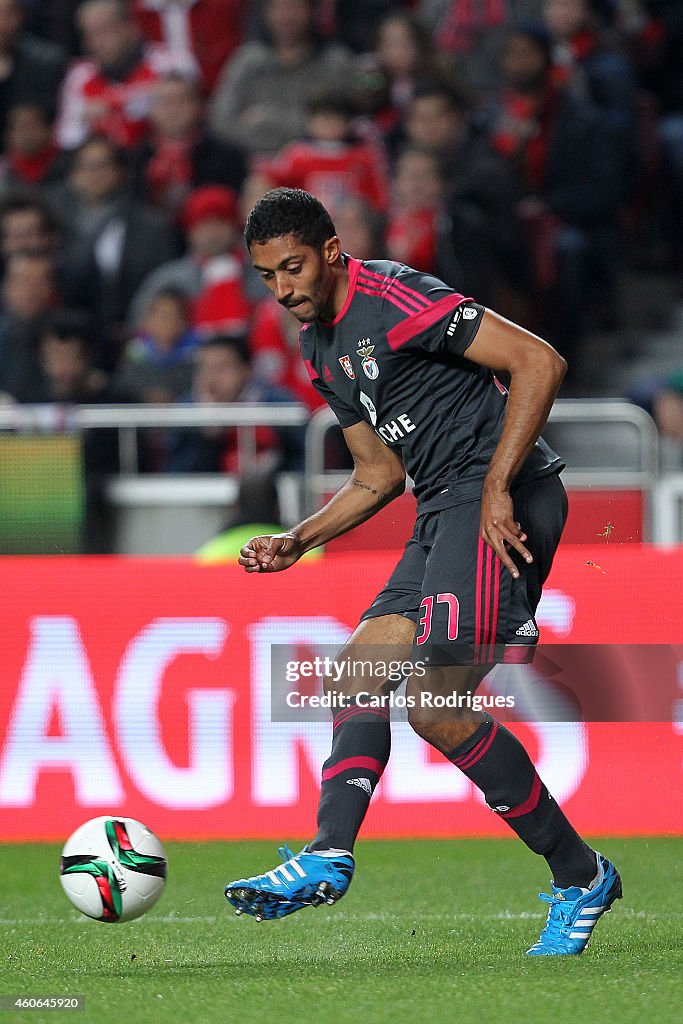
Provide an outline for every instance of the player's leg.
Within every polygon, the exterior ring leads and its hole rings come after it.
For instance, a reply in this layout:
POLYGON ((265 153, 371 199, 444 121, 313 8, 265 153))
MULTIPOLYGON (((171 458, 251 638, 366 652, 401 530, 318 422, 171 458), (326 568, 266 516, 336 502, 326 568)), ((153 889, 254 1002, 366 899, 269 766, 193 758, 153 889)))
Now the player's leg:
POLYGON ((335 901, 347 891, 354 871, 353 844, 390 754, 390 728, 388 707, 368 707, 368 696, 355 700, 359 692, 379 698, 398 686, 401 678, 388 679, 385 668, 389 663, 410 661, 426 553, 416 540, 412 539, 388 582, 336 658, 337 664, 351 666, 337 682, 325 681, 326 691, 332 688, 346 700, 334 713, 332 751, 323 766, 317 832, 312 842, 295 857, 285 846, 280 851, 284 863, 265 874, 235 881, 225 888, 226 897, 239 913, 248 913, 259 920, 284 916, 306 906, 335 901))
POLYGON ((333 738, 331 752, 322 769, 317 833, 307 848, 311 851, 340 850, 351 853, 372 796, 389 758, 391 741, 388 704, 370 707, 372 697, 383 698, 400 684, 400 678, 388 679, 383 668, 393 662, 409 662, 411 655, 416 623, 398 613, 363 620, 339 654, 338 661, 349 665, 348 671, 334 684, 326 679, 326 691, 332 689, 344 698, 344 705, 333 714, 333 738), (374 662, 379 667, 368 672, 365 667, 374 662), (357 702, 358 693, 364 694, 357 702))
POLYGON ((345 674, 333 683, 326 680, 326 689, 344 697, 344 704, 334 714, 332 751, 323 766, 317 835, 297 856, 286 847, 281 848, 282 864, 264 874, 238 880, 226 886, 226 897, 239 914, 246 913, 260 920, 283 917, 305 906, 333 903, 347 892, 355 867, 352 849, 375 788, 384 770, 390 754, 390 728, 388 707, 370 707, 373 698, 381 698, 400 684, 400 678, 388 679, 384 668, 393 661, 409 662, 415 629, 413 621, 395 614, 369 619, 361 623, 337 656, 337 664, 348 666, 345 674))
POLYGON ((531 850, 547 859, 555 885, 564 887, 572 885, 588 886, 597 877, 596 854, 579 836, 543 783, 523 745, 512 732, 486 712, 454 711, 421 706, 421 693, 464 696, 475 692, 486 672, 484 667, 445 666, 428 669, 424 677, 411 679, 409 692, 418 694, 415 709, 410 711, 410 722, 415 731, 442 753, 481 790, 488 806, 503 819, 531 850))
MULTIPOLYGON (((519 489, 515 503, 516 519, 523 523, 535 561, 531 567, 519 560, 520 580, 514 580, 479 538, 479 504, 447 510, 441 515, 425 570, 423 613, 419 622, 416 649, 426 655, 430 666, 421 688, 459 694, 473 692, 494 661, 500 659, 504 647, 518 655, 523 647, 537 642, 535 611, 566 518, 566 497, 558 477, 553 476, 519 489), (461 665, 470 658, 477 664, 461 665)), ((413 727, 468 776, 482 791, 488 804, 517 834, 531 850, 545 857, 553 875, 552 916, 560 903, 574 906, 556 937, 554 926, 534 954, 581 952, 597 919, 621 893, 620 878, 611 864, 585 844, 545 786, 520 741, 506 727, 485 713, 426 713, 422 707, 412 714, 413 727)), ((410 685, 415 689, 420 679, 414 675, 410 685)))

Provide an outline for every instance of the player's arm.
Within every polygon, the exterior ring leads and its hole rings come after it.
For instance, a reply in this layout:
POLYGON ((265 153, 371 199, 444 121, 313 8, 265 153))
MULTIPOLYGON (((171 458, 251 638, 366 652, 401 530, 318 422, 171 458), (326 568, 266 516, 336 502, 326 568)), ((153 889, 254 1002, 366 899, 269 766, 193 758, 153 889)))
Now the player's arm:
POLYGON ((288 532, 283 534, 253 538, 241 551, 239 562, 248 572, 274 572, 288 568, 306 552, 329 541, 362 523, 403 492, 405 485, 405 470, 399 456, 380 440, 367 422, 361 421, 342 430, 354 462, 354 468, 350 478, 323 508, 288 532))
POLYGON ((516 579, 520 574, 505 548, 514 547, 529 563, 533 559, 523 542, 527 539, 519 523, 515 522, 509 488, 541 433, 566 370, 566 361, 545 341, 487 309, 476 334, 464 354, 467 359, 494 370, 505 371, 510 375, 509 395, 503 430, 484 482, 482 497, 481 534, 516 579))

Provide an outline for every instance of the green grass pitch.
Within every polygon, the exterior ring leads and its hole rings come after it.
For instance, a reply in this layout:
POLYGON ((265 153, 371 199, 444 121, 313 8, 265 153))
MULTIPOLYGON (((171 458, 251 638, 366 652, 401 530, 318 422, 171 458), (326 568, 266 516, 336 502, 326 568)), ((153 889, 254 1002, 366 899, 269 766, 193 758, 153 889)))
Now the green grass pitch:
POLYGON ((523 955, 544 924, 544 905, 534 897, 549 884, 545 865, 515 841, 462 840, 359 843, 357 876, 346 898, 333 908, 305 909, 279 923, 235 917, 221 895, 225 881, 274 866, 278 856, 272 843, 168 843, 169 881, 162 900, 145 918, 128 924, 108 926, 87 920, 69 907, 58 881, 59 848, 47 844, 0 846, 0 995, 85 995, 85 1011, 3 1011, 0 1019, 9 1023, 70 1020, 77 1024, 177 1024, 300 1022, 304 1024, 407 1024, 481 1020, 486 1024, 561 1024, 565 1021, 647 1023, 680 1019, 683 966, 683 839, 603 839, 597 845, 621 868, 625 896, 597 926, 591 948, 580 958, 527 960, 523 955))

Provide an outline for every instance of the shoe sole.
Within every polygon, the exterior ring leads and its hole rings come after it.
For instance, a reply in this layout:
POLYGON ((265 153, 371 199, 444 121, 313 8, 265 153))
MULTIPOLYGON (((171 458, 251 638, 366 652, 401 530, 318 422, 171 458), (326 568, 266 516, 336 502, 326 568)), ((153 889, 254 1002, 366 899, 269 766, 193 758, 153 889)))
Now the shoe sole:
POLYGON ((307 906, 319 907, 323 904, 332 905, 345 894, 332 887, 330 883, 322 882, 312 895, 292 901, 281 895, 245 886, 233 887, 226 887, 225 892, 226 899, 234 907, 237 917, 246 914, 254 917, 257 922, 279 918, 307 906), (278 909, 295 904, 294 908, 283 913, 268 914, 267 910, 278 909))

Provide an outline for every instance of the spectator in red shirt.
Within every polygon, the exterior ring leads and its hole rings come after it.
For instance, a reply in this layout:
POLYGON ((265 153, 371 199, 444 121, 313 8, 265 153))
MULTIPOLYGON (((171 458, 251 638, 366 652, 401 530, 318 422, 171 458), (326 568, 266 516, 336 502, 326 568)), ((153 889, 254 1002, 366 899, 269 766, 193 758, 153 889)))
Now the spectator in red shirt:
POLYGON ((221 68, 242 41, 242 22, 246 4, 241 0, 134 0, 133 9, 136 20, 145 37, 149 40, 164 44, 170 52, 182 60, 194 56, 201 70, 203 84, 208 94, 212 91, 221 68))
MULTIPOLYGON (((255 429, 255 454, 247 468, 241 464, 237 428, 210 427, 199 430, 186 428, 172 433, 169 446, 168 472, 222 472, 235 473, 241 471, 273 472, 279 469, 295 470, 303 468, 303 428, 274 428, 261 426, 255 429)), ((273 403, 292 402, 294 397, 284 389, 271 386, 259 381, 253 374, 248 344, 245 337, 217 335, 209 338, 198 348, 192 392, 189 401, 210 404, 235 404, 255 402, 273 403)))
POLYGON ((205 336, 213 334, 243 334, 248 330, 252 304, 246 290, 245 279, 247 268, 238 215, 236 194, 223 186, 209 185, 191 192, 182 209, 181 219, 189 249, 184 256, 161 265, 144 281, 131 306, 132 323, 140 322, 154 295, 163 289, 174 287, 182 291, 192 302, 192 325, 205 336))
POLYGON ((90 133, 106 135, 119 145, 128 148, 140 142, 146 133, 153 82, 174 69, 196 74, 196 63, 191 59, 174 57, 168 50, 156 44, 147 44, 142 40, 127 3, 122 0, 86 0, 78 10, 78 23, 87 57, 74 62, 67 74, 62 87, 57 128, 57 141, 62 148, 72 149, 80 145, 90 133))
POLYGON ((385 211, 388 204, 388 178, 382 151, 378 147, 354 139, 351 131, 352 111, 349 101, 341 94, 326 93, 314 98, 308 105, 307 125, 308 139, 288 144, 270 165, 269 173, 276 185, 305 189, 315 195, 330 208, 348 195, 354 195, 366 200, 376 211, 385 211))
POLYGON ((175 214, 192 190, 204 185, 221 184, 239 192, 245 175, 245 160, 243 152, 236 146, 219 140, 205 129, 203 102, 196 79, 173 73, 155 82, 152 88, 152 103, 150 113, 151 130, 148 138, 143 141, 133 154, 134 176, 138 192, 151 202, 175 214))
POLYGON ((15 105, 8 113, 5 154, 0 167, 0 191, 13 188, 31 189, 54 184, 61 180, 66 172, 65 161, 54 142, 51 123, 43 107, 34 103, 23 103, 15 105))
POLYGON ((400 114, 404 114, 418 81, 435 72, 435 64, 439 59, 439 55, 435 51, 429 35, 417 19, 408 12, 398 10, 389 14, 380 22, 377 34, 375 51, 380 68, 387 77, 391 102, 400 114))
POLYGON ((444 188, 441 168, 437 157, 432 153, 417 147, 410 147, 402 152, 396 163, 393 184, 393 198, 387 228, 387 250, 390 258, 429 273, 436 273, 436 265, 439 223, 444 197, 444 188))

